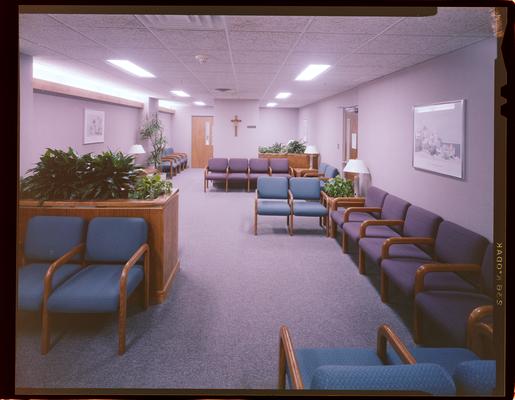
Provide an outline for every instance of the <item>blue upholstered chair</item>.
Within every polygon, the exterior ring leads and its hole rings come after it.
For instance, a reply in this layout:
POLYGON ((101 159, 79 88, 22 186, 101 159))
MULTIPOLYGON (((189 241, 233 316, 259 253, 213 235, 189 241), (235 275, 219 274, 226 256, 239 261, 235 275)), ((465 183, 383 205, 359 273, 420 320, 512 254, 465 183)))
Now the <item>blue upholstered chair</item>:
POLYGON ((217 181, 226 183, 227 179, 228 159, 226 158, 213 158, 208 160, 208 164, 204 171, 204 192, 206 192, 208 185, 208 181, 210 180, 214 182, 217 181))
POLYGON ((178 157, 174 155, 173 148, 169 147, 170 148, 165 148, 163 152, 162 152, 160 168, 161 172, 167 173, 171 176, 179 172, 180 166, 180 161, 178 157))
POLYGON ((25 236, 21 266, 18 270, 18 289, 17 293, 18 301, 17 307, 21 310, 34 311, 39 311, 42 303, 44 288, 44 282, 49 272, 53 275, 49 283, 50 288, 55 288, 61 284, 80 269, 80 257, 74 256, 83 241, 86 223, 82 218, 65 216, 35 216, 28 221, 25 236))
POLYGON ((324 170, 323 175, 319 170, 318 172, 320 180, 320 187, 322 188, 328 180, 334 178, 339 175, 339 173, 338 169, 328 164, 324 170))
POLYGON ((259 176, 257 179, 257 185, 254 212, 254 234, 257 235, 257 225, 258 215, 281 216, 286 216, 288 225, 291 212, 288 195, 288 179, 285 177, 281 177, 259 176))
POLYGON ((318 175, 320 176, 324 176, 326 169, 328 166, 329 165, 323 162, 320 162, 320 164, 318 168, 318 175))
POLYGON ((378 328, 377 349, 361 348, 304 348, 294 349, 289 331, 284 325, 280 330, 279 371, 279 388, 321 390, 335 390, 345 392, 358 391, 370 393, 376 392, 408 392, 421 394, 446 395, 458 394, 463 395, 491 394, 495 388, 495 360, 481 360, 472 350, 464 348, 423 348, 405 345, 395 333, 386 324, 378 328), (392 348, 387 348, 388 343, 392 348))
POLYGON ((321 202, 321 192, 319 180, 318 178, 307 178, 290 178, 289 183, 289 190, 291 210, 290 223, 290 235, 293 235, 293 216, 299 216, 318 217, 321 227, 322 225, 322 219, 325 219, 326 236, 328 233, 328 227, 327 220, 328 210, 321 202))
POLYGON ((142 282, 144 287, 144 295, 143 299, 144 307, 147 308, 149 299, 149 248, 147 242, 148 227, 146 221, 142 218, 116 217, 96 217, 89 222, 85 246, 82 246, 86 266, 59 286, 53 290, 45 283, 42 314, 42 353, 47 354, 49 347, 49 313, 105 313, 118 312, 118 330, 119 338, 118 353, 122 355, 125 351, 125 332, 127 305, 127 299, 142 282))

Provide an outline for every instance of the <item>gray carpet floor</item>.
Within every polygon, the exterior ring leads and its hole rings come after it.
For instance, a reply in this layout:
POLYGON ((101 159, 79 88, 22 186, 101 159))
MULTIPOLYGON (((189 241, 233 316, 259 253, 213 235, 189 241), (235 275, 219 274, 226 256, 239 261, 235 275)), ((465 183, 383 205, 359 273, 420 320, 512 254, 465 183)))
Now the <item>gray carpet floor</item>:
POLYGON ((54 346, 45 357, 39 353, 40 327, 39 315, 32 313, 19 313, 16 340, 16 363, 15 384, 17 388, 170 388, 275 389, 277 382, 279 328, 282 324, 289 326, 295 347, 375 347, 377 326, 387 322, 407 344, 413 344, 409 327, 409 308, 393 296, 391 304, 383 304, 378 295, 378 269, 370 268, 370 276, 359 275, 355 255, 343 255, 338 240, 326 238, 316 218, 296 218, 294 237, 288 236, 284 217, 260 217, 257 236, 253 236, 253 206, 255 194, 236 187, 227 193, 211 186, 207 194, 202 190, 202 169, 188 169, 172 179, 175 187, 180 189, 179 221, 180 237, 179 241, 181 266, 167 300, 144 311, 137 301, 131 305, 127 325, 127 352, 122 356, 117 356, 117 320, 115 315, 79 315, 58 317, 52 328, 54 346))

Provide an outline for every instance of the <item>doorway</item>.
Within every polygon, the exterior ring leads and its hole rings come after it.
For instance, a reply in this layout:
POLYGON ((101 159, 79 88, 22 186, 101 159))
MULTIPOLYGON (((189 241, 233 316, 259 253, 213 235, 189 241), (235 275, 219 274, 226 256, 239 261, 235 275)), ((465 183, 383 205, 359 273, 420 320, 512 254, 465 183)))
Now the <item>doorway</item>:
POLYGON ((213 157, 212 132, 213 121, 214 117, 212 116, 192 116, 192 128, 191 135, 192 139, 191 164, 191 168, 204 168, 207 166, 208 160, 213 157))
MULTIPOLYGON (((343 164, 342 168, 344 168, 348 160, 358 158, 358 106, 353 106, 344 108, 343 123, 344 121, 343 138, 342 143, 344 143, 342 156, 343 164)), ((344 172, 344 177, 352 182, 357 174, 344 172)))

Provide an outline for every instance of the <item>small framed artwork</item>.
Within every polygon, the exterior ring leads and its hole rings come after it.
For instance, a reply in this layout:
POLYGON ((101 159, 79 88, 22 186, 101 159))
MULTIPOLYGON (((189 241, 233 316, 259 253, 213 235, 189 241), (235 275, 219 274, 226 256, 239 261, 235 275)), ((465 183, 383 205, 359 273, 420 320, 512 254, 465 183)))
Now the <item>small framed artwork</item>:
POLYGON ((414 118, 413 147, 413 168, 424 170, 457 178, 464 179, 465 151, 465 99, 453 101, 423 105, 413 107, 414 118))
POLYGON ((99 143, 104 142, 104 128, 105 112, 88 109, 85 109, 84 126, 84 144, 99 143))

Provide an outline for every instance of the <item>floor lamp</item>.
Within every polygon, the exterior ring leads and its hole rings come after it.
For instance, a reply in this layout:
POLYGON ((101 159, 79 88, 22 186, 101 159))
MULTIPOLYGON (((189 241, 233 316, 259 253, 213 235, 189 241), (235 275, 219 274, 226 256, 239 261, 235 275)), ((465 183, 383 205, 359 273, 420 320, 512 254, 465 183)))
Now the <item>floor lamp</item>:
MULTIPOLYGON (((358 159, 349 159, 342 172, 346 172, 360 174, 369 173, 368 169, 363 161, 358 159)), ((359 182, 359 175, 354 177, 354 192, 360 197, 361 193, 359 182)))
MULTIPOLYGON (((308 145, 303 153, 311 155, 310 156, 310 169, 313 169, 313 156, 314 154, 318 154, 318 150, 317 150, 316 146, 312 145, 308 145)), ((318 166, 317 167, 318 169, 318 166)))

